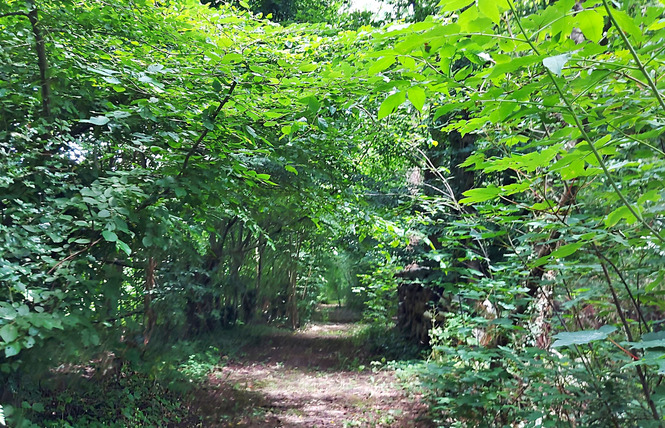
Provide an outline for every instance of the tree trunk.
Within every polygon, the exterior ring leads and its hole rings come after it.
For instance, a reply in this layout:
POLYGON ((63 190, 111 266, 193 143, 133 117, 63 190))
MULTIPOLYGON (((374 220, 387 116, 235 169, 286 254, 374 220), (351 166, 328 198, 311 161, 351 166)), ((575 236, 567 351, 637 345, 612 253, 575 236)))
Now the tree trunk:
POLYGON ((144 324, 143 345, 147 346, 150 340, 156 321, 156 315, 154 310, 151 305, 152 301, 152 295, 155 285, 155 272, 157 264, 153 257, 149 257, 146 269, 146 277, 144 291, 144 324))
POLYGON ((27 15, 27 16, 31 24, 33 35, 35 39, 35 47, 37 55, 38 65, 40 76, 40 81, 42 101, 42 113, 44 118, 50 118, 51 114, 51 97, 50 80, 48 74, 48 64, 45 46, 45 42, 42 34, 38 15, 38 11, 33 4, 33 8, 27 15))
POLYGON ((289 270, 288 277, 289 282, 288 287, 288 292, 287 309, 291 323, 293 329, 299 328, 300 324, 299 319, 298 305, 297 284, 298 259, 302 240, 302 235, 298 234, 294 252, 292 255, 291 266, 289 270))

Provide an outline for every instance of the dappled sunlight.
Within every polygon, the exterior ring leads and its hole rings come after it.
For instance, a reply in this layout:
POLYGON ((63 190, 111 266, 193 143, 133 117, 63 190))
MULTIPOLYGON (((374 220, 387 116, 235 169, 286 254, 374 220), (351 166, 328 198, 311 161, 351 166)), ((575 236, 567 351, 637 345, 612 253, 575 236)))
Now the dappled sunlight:
POLYGON ((275 331, 267 335, 260 342, 244 347, 241 357, 209 374, 206 398, 200 397, 199 401, 209 400, 200 410, 207 413, 207 422, 221 426, 267 426, 302 427, 325 426, 370 426, 425 427, 430 426, 424 417, 426 409, 417 396, 410 395, 399 388, 393 371, 371 364, 366 354, 353 344, 353 333, 359 330, 359 324, 315 323, 297 332, 275 331), (209 412, 212 406, 211 401, 219 404, 214 412, 209 412))

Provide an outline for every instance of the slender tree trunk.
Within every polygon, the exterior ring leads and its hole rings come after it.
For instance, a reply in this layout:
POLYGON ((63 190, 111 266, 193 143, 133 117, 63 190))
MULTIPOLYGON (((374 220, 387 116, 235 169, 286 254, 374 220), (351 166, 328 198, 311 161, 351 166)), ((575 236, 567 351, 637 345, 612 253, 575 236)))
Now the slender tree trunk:
POLYGON ((289 271, 289 283, 287 307, 291 324, 294 329, 298 328, 300 324, 299 319, 298 306, 297 283, 298 261, 300 249, 302 241, 302 235, 298 234, 294 252, 292 257, 291 264, 289 271))
POLYGON ((259 243, 256 249, 257 262, 256 271, 256 277, 255 288, 256 296, 258 297, 261 286, 263 271, 264 251, 265 253, 266 243, 264 238, 259 238, 259 243))
POLYGON ((156 315, 151 303, 152 303, 152 295, 155 285, 155 272, 157 264, 153 257, 149 257, 147 264, 146 271, 144 302, 144 346, 147 346, 150 341, 156 321, 156 315))
POLYGON ((30 12, 13 12, 1 14, 0 18, 15 16, 24 17, 28 19, 31 25, 31 29, 35 40, 35 49, 37 56, 37 63, 40 75, 40 84, 42 100, 42 116, 48 120, 51 115, 51 92, 49 74, 49 67, 46 52, 45 43, 41 29, 38 11, 33 1, 28 1, 27 4, 30 8, 30 12))
POLYGON ((27 15, 28 18, 31 24, 33 35, 35 39, 35 47, 37 55, 38 65, 40 76, 40 82, 42 101, 42 116, 47 119, 51 117, 51 95, 50 80, 48 75, 49 69, 44 38, 40 26, 38 11, 33 3, 32 5, 31 3, 32 9, 27 15))

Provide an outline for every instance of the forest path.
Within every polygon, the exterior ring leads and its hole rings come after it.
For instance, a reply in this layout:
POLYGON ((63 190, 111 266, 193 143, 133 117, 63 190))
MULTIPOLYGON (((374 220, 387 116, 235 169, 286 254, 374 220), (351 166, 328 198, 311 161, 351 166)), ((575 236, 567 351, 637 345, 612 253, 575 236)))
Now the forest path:
POLYGON ((367 354, 361 354, 353 340, 353 335, 359 327, 356 323, 318 322, 298 331, 274 330, 242 349, 240 358, 230 359, 226 365, 217 369, 209 375, 207 383, 197 398, 197 413, 205 415, 204 426, 219 427, 419 427, 433 426, 426 419, 426 406, 420 402, 419 397, 410 395, 400 388, 394 372, 388 369, 371 370, 367 354))

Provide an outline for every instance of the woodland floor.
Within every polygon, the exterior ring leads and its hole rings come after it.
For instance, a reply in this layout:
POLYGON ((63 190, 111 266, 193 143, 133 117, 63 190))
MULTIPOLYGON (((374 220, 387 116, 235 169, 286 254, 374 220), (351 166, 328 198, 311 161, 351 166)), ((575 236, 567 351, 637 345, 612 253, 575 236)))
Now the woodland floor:
POLYGON ((202 389, 198 391, 193 411, 206 418, 202 426, 213 427, 426 427, 434 426, 427 419, 425 405, 420 402, 420 397, 400 388, 395 372, 389 369, 372 369, 371 359, 353 339, 358 323, 336 321, 316 322, 298 331, 274 330, 245 346, 238 355, 228 359, 227 363, 210 374, 202 389))

